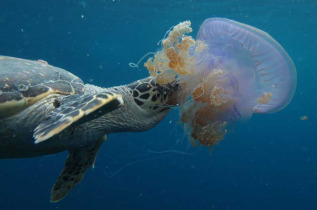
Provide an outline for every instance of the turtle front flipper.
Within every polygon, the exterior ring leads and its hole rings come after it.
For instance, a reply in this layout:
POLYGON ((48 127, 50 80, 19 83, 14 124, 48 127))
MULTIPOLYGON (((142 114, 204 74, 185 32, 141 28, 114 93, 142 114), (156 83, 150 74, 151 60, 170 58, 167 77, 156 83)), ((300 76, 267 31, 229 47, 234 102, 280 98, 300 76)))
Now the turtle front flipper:
POLYGON ((123 105, 123 101, 122 96, 109 92, 102 92, 94 95, 88 94, 67 96, 71 102, 60 105, 51 115, 48 120, 45 121, 39 125, 35 128, 33 136, 35 139, 35 143, 38 143, 44 141, 61 132, 69 126, 74 124, 79 125, 87 122, 97 118, 105 114, 114 110, 123 105))
POLYGON ((94 163, 96 159, 96 156, 101 145, 106 139, 106 136, 95 143, 95 144, 80 148, 71 150, 69 150, 69 155, 66 160, 64 169, 59 176, 57 181, 53 187, 51 193, 51 202, 57 202, 64 198, 71 190, 74 187, 83 179, 85 173, 89 167, 93 167, 94 163))

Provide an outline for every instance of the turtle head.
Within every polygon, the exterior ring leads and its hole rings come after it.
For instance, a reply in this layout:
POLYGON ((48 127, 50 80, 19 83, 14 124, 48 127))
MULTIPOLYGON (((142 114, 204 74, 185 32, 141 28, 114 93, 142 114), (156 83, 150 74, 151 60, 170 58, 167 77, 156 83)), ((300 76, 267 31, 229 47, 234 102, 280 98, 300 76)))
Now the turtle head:
POLYGON ((169 108, 177 105, 176 98, 176 94, 180 86, 176 83, 170 83, 165 85, 161 85, 157 84, 154 77, 149 77, 144 79, 132 83, 128 86, 131 90, 132 95, 136 104, 141 108, 146 111, 152 113, 161 113, 165 111, 169 110, 169 108))

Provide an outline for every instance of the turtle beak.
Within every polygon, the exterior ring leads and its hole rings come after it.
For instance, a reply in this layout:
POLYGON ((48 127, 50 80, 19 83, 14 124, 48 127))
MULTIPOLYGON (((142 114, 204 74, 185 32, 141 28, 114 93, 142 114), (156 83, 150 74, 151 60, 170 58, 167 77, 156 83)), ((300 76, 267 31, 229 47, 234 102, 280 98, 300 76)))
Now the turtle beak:
POLYGON ((173 106, 177 106, 178 104, 178 98, 180 87, 180 86, 176 81, 171 83, 170 83, 165 86, 164 85, 164 89, 168 95, 168 97, 166 103, 168 105, 173 106))

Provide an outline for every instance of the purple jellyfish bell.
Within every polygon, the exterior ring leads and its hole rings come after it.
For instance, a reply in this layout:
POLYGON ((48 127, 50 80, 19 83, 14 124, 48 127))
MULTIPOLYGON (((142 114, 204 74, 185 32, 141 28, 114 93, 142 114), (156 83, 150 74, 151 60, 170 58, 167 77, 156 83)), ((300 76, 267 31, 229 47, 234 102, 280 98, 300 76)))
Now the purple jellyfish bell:
MULTIPOLYGON (((207 55, 203 56, 199 55, 201 60, 205 61, 209 59, 208 69, 202 71, 211 71, 214 69, 225 69, 228 73, 232 86, 236 90, 234 95, 229 96, 234 98, 236 102, 235 108, 243 115, 245 113, 270 113, 278 111, 284 108, 291 100, 295 92, 297 79, 296 70, 291 58, 278 42, 273 39, 270 35, 254 27, 231 20, 223 18, 211 18, 204 21, 199 30, 197 36, 197 40, 201 40, 208 44, 209 47, 207 55)), ((224 86, 229 86, 227 82, 224 86)))

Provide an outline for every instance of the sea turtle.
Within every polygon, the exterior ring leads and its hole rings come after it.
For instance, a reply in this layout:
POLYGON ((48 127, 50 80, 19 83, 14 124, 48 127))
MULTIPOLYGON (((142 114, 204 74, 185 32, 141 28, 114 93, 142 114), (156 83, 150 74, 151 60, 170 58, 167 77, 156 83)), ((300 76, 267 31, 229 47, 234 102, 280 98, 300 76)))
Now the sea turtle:
POLYGON ((0 56, 0 158, 21 158, 52 154, 67 150, 69 154, 65 166, 51 192, 51 201, 56 202, 62 199, 69 193, 71 189, 81 181, 87 169, 93 166, 99 149, 106 138, 106 134, 117 132, 135 132, 148 130, 161 121, 167 115, 174 93, 178 87, 175 83, 163 86, 156 84, 155 78, 150 77, 125 85, 108 88, 103 88, 88 84, 84 84, 81 79, 67 71, 50 65, 42 60, 34 61, 4 56, 0 56))

